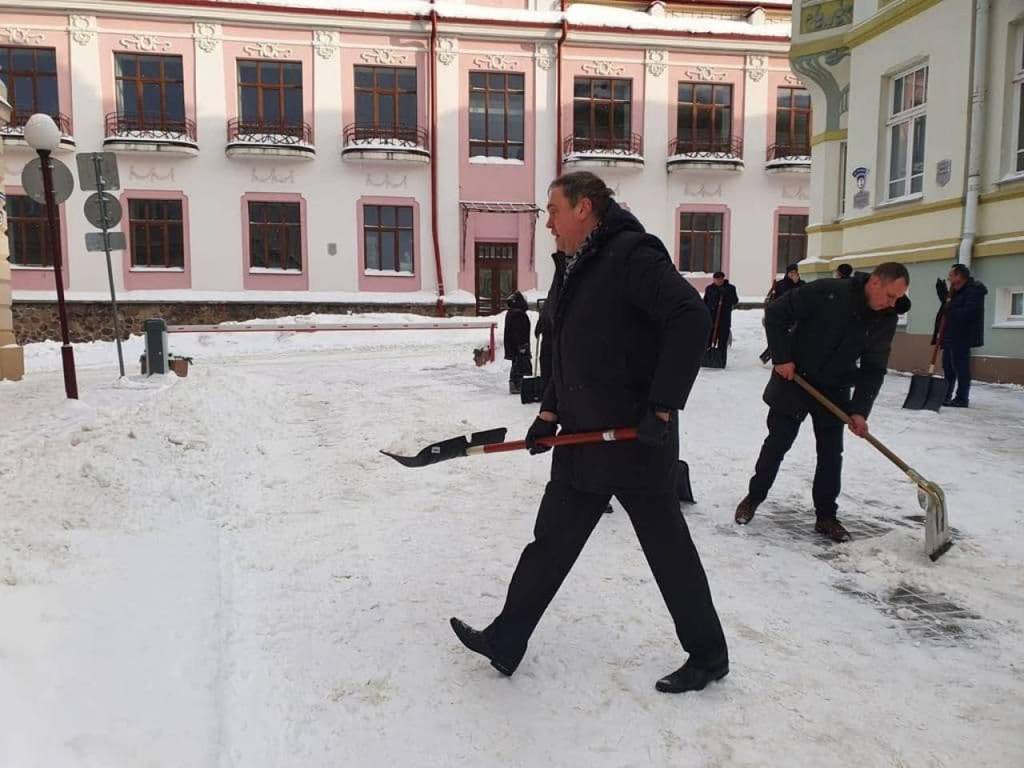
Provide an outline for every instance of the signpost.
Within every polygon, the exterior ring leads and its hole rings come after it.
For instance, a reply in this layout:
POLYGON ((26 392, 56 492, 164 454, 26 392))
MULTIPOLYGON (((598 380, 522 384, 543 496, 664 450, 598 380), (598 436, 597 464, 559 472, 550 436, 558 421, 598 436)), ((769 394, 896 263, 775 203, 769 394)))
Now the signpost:
POLYGON ((121 378, 125 373, 119 319, 111 259, 111 250, 124 250, 126 246, 125 235, 121 232, 108 232, 121 221, 122 209, 119 201, 105 190, 118 190, 119 184, 116 155, 110 152, 80 153, 76 157, 79 173, 79 182, 83 191, 96 191, 85 202, 85 214, 90 223, 101 229, 101 233, 86 233, 86 251, 105 251, 113 312, 113 322, 121 378))

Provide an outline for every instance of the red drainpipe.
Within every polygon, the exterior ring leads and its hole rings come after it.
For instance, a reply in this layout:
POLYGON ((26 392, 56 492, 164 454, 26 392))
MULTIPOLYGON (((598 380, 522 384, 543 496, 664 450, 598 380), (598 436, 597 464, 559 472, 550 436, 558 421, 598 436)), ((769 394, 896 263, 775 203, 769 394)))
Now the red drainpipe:
POLYGON ((436 81, 437 11, 431 8, 431 17, 430 55, 428 68, 430 85, 430 135, 431 197, 431 227, 437 277, 437 288, 438 294, 436 306, 436 315, 442 318, 445 314, 444 298, 445 294, 438 229, 437 154, 437 92, 436 81))
POLYGON ((562 141, 562 50, 567 37, 568 26, 565 14, 565 0, 560 0, 560 10, 562 14, 561 33, 557 47, 556 100, 556 177, 561 175, 563 158, 562 141))

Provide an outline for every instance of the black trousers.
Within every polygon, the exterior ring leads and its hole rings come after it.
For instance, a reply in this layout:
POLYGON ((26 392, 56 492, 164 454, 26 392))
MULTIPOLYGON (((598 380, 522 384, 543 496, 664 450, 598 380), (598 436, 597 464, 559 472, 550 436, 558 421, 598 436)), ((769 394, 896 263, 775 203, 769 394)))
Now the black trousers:
MULTIPOLYGON (((535 538, 523 551, 511 581, 503 610, 484 631, 492 645, 506 660, 517 663, 524 655, 530 637, 604 512, 611 495, 580 492, 564 482, 548 482, 539 510, 534 531, 535 538)), ((727 652, 725 639, 701 562, 680 509, 674 487, 671 492, 654 495, 635 493, 615 494, 628 514, 655 579, 675 624, 676 633, 684 649, 697 664, 714 662, 727 652)))
MULTIPOLYGON (((835 517, 837 513, 837 501, 841 488, 841 481, 844 423, 816 403, 810 410, 817 446, 817 463, 813 483, 812 495, 817 517, 835 517)), ((767 417, 768 434, 762 446, 748 490, 753 501, 758 504, 764 501, 775 480, 785 455, 793 444, 806 414, 794 416, 772 408, 767 417)))
POLYGON ((943 350, 943 365, 947 388, 946 399, 953 399, 955 394, 955 399, 961 402, 968 403, 971 384, 970 353, 970 347, 965 344, 958 346, 946 346, 943 350))

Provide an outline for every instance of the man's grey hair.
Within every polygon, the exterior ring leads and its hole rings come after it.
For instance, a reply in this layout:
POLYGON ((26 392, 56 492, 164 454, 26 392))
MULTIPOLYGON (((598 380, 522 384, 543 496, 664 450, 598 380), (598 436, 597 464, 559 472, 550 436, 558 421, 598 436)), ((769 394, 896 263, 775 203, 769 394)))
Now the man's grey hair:
POLYGON ((572 206, 577 205, 582 198, 589 198, 595 213, 600 219, 606 213, 614 193, 598 175, 587 171, 576 171, 559 176, 549 186, 549 192, 555 188, 559 188, 572 206))

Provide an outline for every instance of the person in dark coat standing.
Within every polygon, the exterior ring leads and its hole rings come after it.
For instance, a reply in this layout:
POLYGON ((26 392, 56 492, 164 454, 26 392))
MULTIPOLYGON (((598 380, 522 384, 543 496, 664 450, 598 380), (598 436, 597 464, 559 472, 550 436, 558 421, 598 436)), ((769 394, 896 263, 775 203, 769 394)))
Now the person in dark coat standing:
POLYGON ((792 379, 798 373, 851 416, 850 430, 860 438, 869 433, 867 420, 885 375, 899 310, 909 311, 909 274, 903 265, 892 262, 879 265, 870 276, 859 272, 849 279, 822 279, 788 293, 766 309, 766 324, 774 367, 763 397, 769 408, 767 419, 768 435, 761 449, 746 497, 739 504, 734 515, 737 524, 748 524, 771 488, 785 455, 795 439, 806 415, 811 415, 816 440, 817 463, 812 492, 816 515, 815 531, 837 541, 849 540, 849 534, 837 518, 837 499, 840 493, 843 444, 843 423, 815 400, 792 379))
POLYGON ((464 646, 486 657, 504 675, 512 675, 525 655, 530 637, 614 495, 629 516, 688 658, 683 666, 655 683, 662 693, 698 690, 728 674, 728 650, 702 564, 681 512, 676 489, 679 442, 678 411, 683 408, 701 366, 711 321, 697 291, 679 274, 663 244, 611 198, 612 191, 594 173, 574 172, 556 179, 549 188, 548 227, 557 239, 559 266, 548 297, 553 325, 553 370, 539 413, 525 437, 532 454, 550 450, 536 441, 562 430, 562 435, 636 425, 638 440, 555 447, 550 476, 537 516, 533 541, 522 552, 500 614, 481 632, 453 617, 450 623, 464 646))
MULTIPOLYGON (((799 273, 799 265, 796 263, 787 265, 785 275, 780 279, 774 283, 772 288, 765 299, 765 308, 772 302, 784 296, 791 290, 805 285, 805 281, 802 280, 799 273)), ((771 358, 770 345, 759 356, 761 362, 766 364, 771 358)))
POLYGON ((713 282, 705 288, 703 300, 709 311, 712 319, 712 335, 709 340, 709 348, 714 347, 720 351, 723 367, 726 362, 731 330, 731 317, 733 308, 740 302, 735 288, 725 276, 724 272, 719 271, 714 273, 713 282))
POLYGON ((984 305, 987 287, 972 277, 969 268, 962 264, 955 264, 948 273, 949 288, 939 279, 936 284, 937 293, 942 304, 936 319, 936 327, 932 343, 941 345, 943 352, 943 365, 947 388, 946 398, 943 406, 968 408, 971 382, 971 348, 983 346, 984 342, 984 305), (945 325, 938 339, 944 313, 945 325))
POLYGON ((530 320, 527 312, 528 304, 521 292, 515 291, 507 299, 507 309, 504 327, 504 358, 511 361, 509 384, 509 393, 516 394, 520 392, 523 377, 532 374, 530 343, 530 320))

